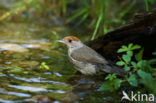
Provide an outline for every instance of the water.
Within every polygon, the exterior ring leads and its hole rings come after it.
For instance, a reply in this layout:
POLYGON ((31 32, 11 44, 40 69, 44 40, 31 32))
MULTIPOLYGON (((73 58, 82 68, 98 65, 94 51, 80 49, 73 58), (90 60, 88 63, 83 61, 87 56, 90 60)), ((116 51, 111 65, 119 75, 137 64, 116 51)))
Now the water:
MULTIPOLYGON (((108 103, 113 102, 120 99, 116 93, 102 92, 96 91, 104 80, 103 77, 85 76, 77 72, 69 62, 67 55, 67 50, 65 46, 57 43, 55 41, 67 35, 76 33, 69 28, 67 28, 62 25, 56 25, 49 27, 38 23, 22 22, 3 22, 0 26, 0 102, 5 103, 32 103, 37 102, 41 103, 45 102, 56 103, 104 103, 108 103), (40 68, 41 62, 45 62, 47 66, 48 65, 50 69, 46 69, 40 68)), ((83 37, 79 36, 81 38, 87 40, 83 35, 83 37)))
POLYGON ((0 52, 1 50, 0 59, 0 83, 1 81, 0 88, 0 102, 9 103, 19 103, 28 102, 32 103, 37 101, 41 103, 45 101, 56 103, 60 103, 65 102, 70 103, 80 103, 78 102, 87 103, 99 103, 108 102, 114 101, 117 96, 113 94, 102 92, 97 91, 104 77, 85 76, 79 73, 75 73, 77 72, 69 62, 67 56, 67 50, 64 45, 58 44, 54 41, 64 36, 62 33, 64 29, 62 27, 52 28, 47 28, 43 27, 33 24, 27 24, 21 23, 17 24, 13 23, 6 23, 4 24, 5 28, 1 25, 0 46, 0 52), (42 62, 46 62, 50 69, 49 70, 45 69, 41 69, 40 66, 42 62), (56 37, 51 31, 57 32, 59 37, 56 37), (13 30, 12 32, 8 30, 13 30))

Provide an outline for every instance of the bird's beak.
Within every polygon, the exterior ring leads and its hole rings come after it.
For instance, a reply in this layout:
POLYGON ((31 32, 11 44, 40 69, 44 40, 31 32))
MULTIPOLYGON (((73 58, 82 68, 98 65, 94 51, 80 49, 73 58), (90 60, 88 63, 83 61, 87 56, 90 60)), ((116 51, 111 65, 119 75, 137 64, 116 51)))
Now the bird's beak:
POLYGON ((64 43, 65 43, 64 40, 57 40, 57 42, 64 43))

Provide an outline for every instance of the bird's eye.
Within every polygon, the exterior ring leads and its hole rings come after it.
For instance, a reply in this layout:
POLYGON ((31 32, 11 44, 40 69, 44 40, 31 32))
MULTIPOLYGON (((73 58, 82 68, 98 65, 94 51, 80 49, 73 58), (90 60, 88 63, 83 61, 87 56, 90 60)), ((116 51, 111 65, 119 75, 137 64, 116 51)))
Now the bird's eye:
POLYGON ((73 40, 69 40, 67 41, 71 43, 72 41, 73 40))

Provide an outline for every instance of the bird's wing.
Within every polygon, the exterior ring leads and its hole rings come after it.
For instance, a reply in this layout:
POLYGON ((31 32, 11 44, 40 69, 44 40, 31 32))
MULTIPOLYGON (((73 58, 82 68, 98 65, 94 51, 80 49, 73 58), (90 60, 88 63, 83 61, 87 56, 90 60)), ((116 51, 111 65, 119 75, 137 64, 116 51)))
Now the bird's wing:
POLYGON ((73 59, 80 61, 87 62, 89 62, 97 64, 107 64, 107 61, 104 59, 106 58, 104 58, 95 51, 89 47, 88 47, 84 45, 84 46, 80 48, 73 51, 70 55, 73 59))

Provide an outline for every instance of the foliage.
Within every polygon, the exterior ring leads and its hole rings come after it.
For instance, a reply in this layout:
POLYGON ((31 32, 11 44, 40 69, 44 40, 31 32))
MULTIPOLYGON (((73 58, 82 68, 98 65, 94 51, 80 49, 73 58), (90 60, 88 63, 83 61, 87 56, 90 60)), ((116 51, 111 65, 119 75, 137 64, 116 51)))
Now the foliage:
POLYGON ((12 17, 14 15, 18 15, 22 13, 23 11, 27 10, 28 6, 32 6, 31 10, 35 9, 34 8, 38 9, 36 8, 40 7, 38 2, 40 1, 28 0, 23 0, 25 1, 16 2, 14 3, 12 9, 13 7, 13 9, 3 14, 0 18, 0 20, 3 20, 9 17, 12 17))
MULTIPOLYGON (((123 53, 122 58, 119 59, 121 60, 116 63, 118 66, 124 66, 125 71, 130 71, 130 66, 132 63, 133 67, 134 65, 136 69, 136 64, 133 60, 132 62, 131 59, 133 55, 133 50, 135 50, 141 48, 139 45, 133 45, 132 43, 127 46, 123 45, 122 48, 120 48, 117 52, 119 53, 126 52, 126 54, 124 54, 123 53)), ((142 52, 140 52, 140 56, 138 53, 139 56, 138 59, 139 57, 142 58, 142 54, 141 56, 142 52)))
POLYGON ((154 4, 156 1, 156 0, 144 0, 145 4, 146 11, 149 11, 150 4, 149 6, 150 3, 154 4))
POLYGON ((42 62, 40 66, 40 69, 44 69, 49 70, 50 69, 48 65, 47 66, 46 62, 42 62))
POLYGON ((156 0, 141 0, 143 1, 137 0, 126 0, 121 2, 110 0, 78 0, 80 1, 74 0, 19 0, 14 2, 13 1, 11 8, 8 8, 8 10, 0 15, 0 21, 9 20, 6 18, 10 18, 19 16, 26 17, 27 19, 31 17, 34 17, 34 19, 38 19, 40 17, 45 17, 46 19, 50 19, 53 14, 60 17, 64 17, 67 24, 71 24, 69 23, 75 24, 75 26, 82 26, 82 24, 86 24, 84 25, 89 29, 93 30, 92 39, 91 37, 92 40, 97 37, 97 34, 105 34, 114 28, 114 27, 125 23, 125 18, 127 18, 128 14, 132 13, 132 11, 134 15, 135 11, 133 11, 137 6, 138 5, 143 3, 146 5, 141 5, 141 7, 137 9, 140 11, 140 10, 144 11, 142 6, 145 6, 146 11, 151 10, 156 0))
POLYGON ((51 46, 51 50, 52 49, 56 48, 57 40, 59 40, 59 36, 57 32, 53 30, 51 32, 55 37, 53 41, 53 45, 51 46))
MULTIPOLYGON (((122 24, 126 21, 123 20, 123 18, 132 8, 136 2, 136 0, 133 1, 128 8, 124 9, 118 9, 112 8, 112 6, 116 5, 117 7, 118 3, 111 0, 103 1, 104 0, 100 0, 94 1, 96 0, 90 0, 90 2, 87 1, 89 0, 82 0, 81 2, 83 6, 82 6, 76 10, 75 11, 67 20, 67 23, 69 23, 75 20, 77 20, 77 21, 76 25, 85 24, 86 21, 88 24, 86 25, 89 27, 94 29, 91 40, 92 39, 93 40, 99 32, 102 34, 106 34, 107 32, 111 30, 112 26, 109 24, 122 24), (87 21, 87 18, 91 18, 93 20, 90 22, 88 23, 87 21), (113 17, 115 16, 116 18, 113 17), (110 11, 112 12, 109 12, 110 11)), ((125 7, 127 3, 128 4, 128 2, 124 5, 125 7)))
POLYGON ((127 79, 127 80, 131 86, 133 86, 137 87, 138 86, 138 82, 135 74, 130 75, 127 79))
MULTIPOLYGON (((102 91, 106 90, 113 91, 119 89, 121 85, 121 83, 126 82, 130 83, 128 84, 134 87, 139 87, 139 85, 143 84, 144 86, 155 93, 156 93, 156 89, 154 88, 156 85, 156 81, 152 75, 152 73, 154 73, 156 72, 155 68, 152 67, 152 64, 156 63, 156 59, 146 60, 143 59, 143 49, 140 48, 142 47, 138 45, 134 45, 131 43, 127 46, 124 45, 116 52, 120 53, 124 53, 120 59, 120 61, 117 61, 116 64, 117 65, 121 67, 123 67, 124 70, 128 72, 128 73, 123 80, 120 79, 115 76, 113 75, 115 74, 110 75, 110 73, 105 79, 109 81, 104 82, 102 86, 101 86, 99 90, 102 91), (136 50, 140 52, 135 52, 136 50), (118 84, 117 88, 115 85, 117 85, 118 84), (132 59, 135 58, 135 60, 132 59)), ((155 55, 155 51, 153 54, 155 55)))
POLYGON ((104 79, 109 81, 104 82, 102 86, 97 90, 101 91, 112 91, 117 90, 120 86, 122 82, 122 80, 118 78, 117 78, 115 74, 108 74, 110 75, 106 75, 108 76, 104 79))

